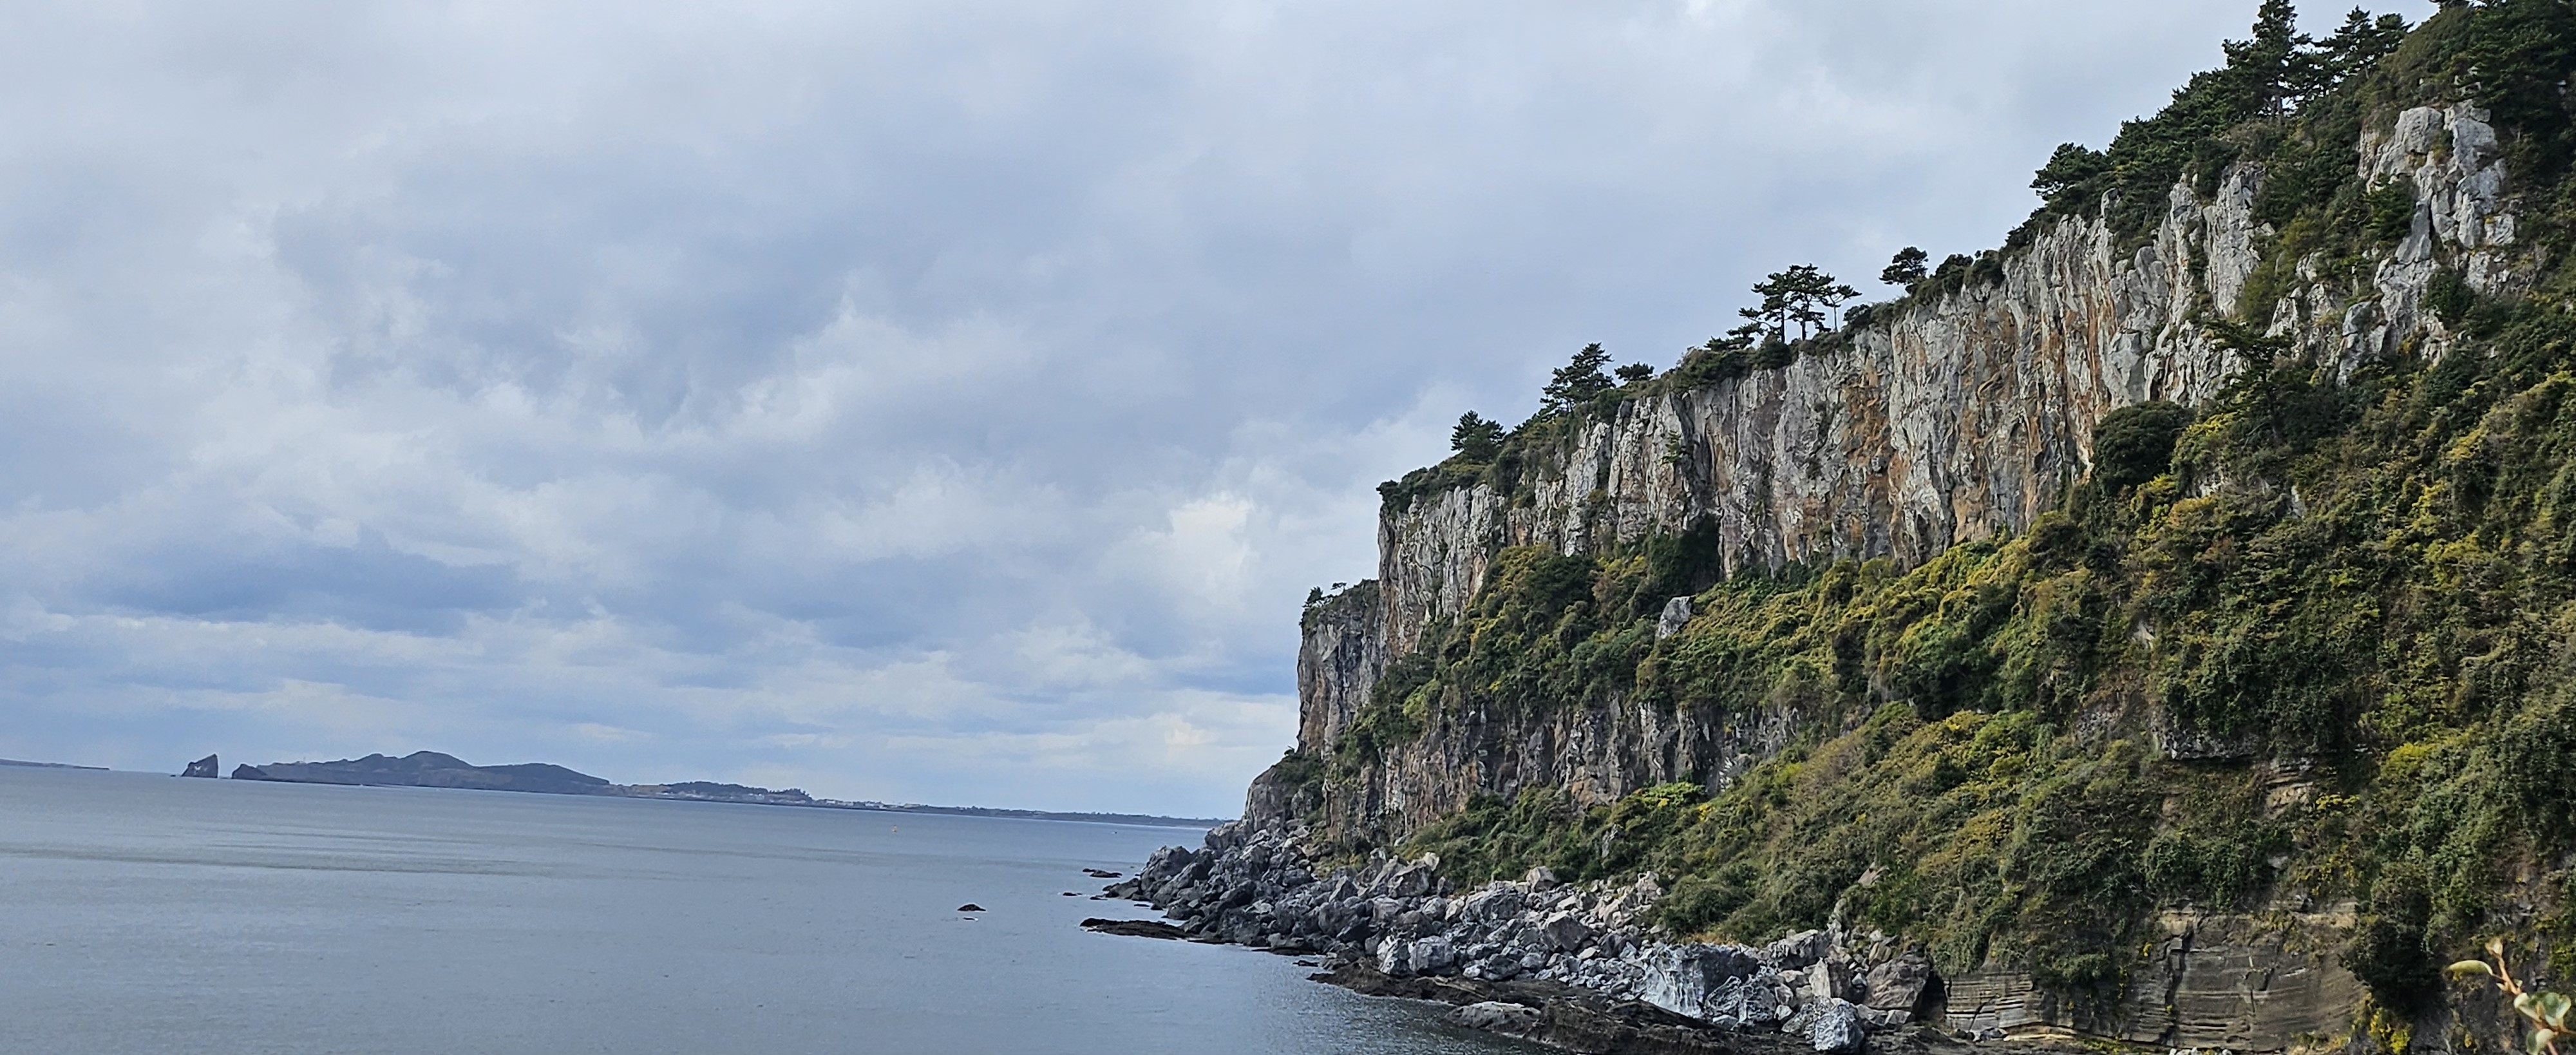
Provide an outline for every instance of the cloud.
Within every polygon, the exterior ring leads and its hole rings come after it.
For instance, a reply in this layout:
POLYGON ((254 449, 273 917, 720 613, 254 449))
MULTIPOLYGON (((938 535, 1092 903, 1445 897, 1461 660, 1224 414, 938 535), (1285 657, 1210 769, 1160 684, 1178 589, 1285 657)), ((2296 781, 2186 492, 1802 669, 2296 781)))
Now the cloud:
POLYGON ((1588 5, 957 4, 181 4, 21 4, 0 55, 0 491, 0 753, 159 769, 213 749, 255 761, 436 747, 480 761, 553 760, 623 780, 754 779, 836 796, 1220 814, 1293 734, 1294 613, 1308 586, 1370 574, 1376 482, 1439 456, 1458 411, 1517 419, 1550 366, 1587 340, 1658 365, 1727 323, 1748 280, 1795 260, 1866 277, 1901 244, 1947 252, 1991 245, 2028 211, 2027 173, 2061 140, 2100 143, 2244 31, 2249 0, 2113 5, 1657 0, 1588 5))

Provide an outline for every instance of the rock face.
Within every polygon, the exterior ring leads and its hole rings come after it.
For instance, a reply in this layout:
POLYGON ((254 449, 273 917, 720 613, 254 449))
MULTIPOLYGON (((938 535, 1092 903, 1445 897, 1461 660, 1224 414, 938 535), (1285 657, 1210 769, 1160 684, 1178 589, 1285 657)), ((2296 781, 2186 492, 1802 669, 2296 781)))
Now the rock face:
MULTIPOLYGON (((1566 554, 1710 524, 1728 571, 1842 557, 1888 557, 1909 566, 1958 543, 2027 528, 2087 466, 2094 427, 2110 410, 2143 400, 2201 401, 2220 389, 2239 364, 2212 336, 2206 313, 2239 311, 2271 233, 2252 218, 2264 173, 2243 163, 2229 169, 2208 201, 2178 185, 2153 237, 2130 249, 2098 218, 2059 220, 1958 291, 1874 313, 1836 349, 1733 380, 1634 398, 1584 422, 1560 449, 1533 452, 1527 491, 1515 497, 1481 484, 1430 491, 1381 510, 1378 577, 1316 602, 1305 614, 1299 664, 1301 752, 1325 762, 1388 664, 1414 650, 1435 618, 1463 611, 1506 546, 1540 546, 1566 554)), ((1795 715, 1752 715, 1717 727, 1688 712, 1641 710, 1616 699, 1594 708, 1558 708, 1529 721, 1490 722, 1484 714, 1433 715, 1430 730, 1333 788, 1327 812, 1333 825, 1394 842, 1484 793, 1508 797, 1533 784, 1563 787, 1593 805, 1647 785, 1682 779, 1720 785, 1789 742, 1795 715)), ((2304 262, 2270 312, 2267 331, 2350 368, 2375 356, 2443 354, 2452 337, 2422 303, 2445 258, 2477 290, 2509 289, 2525 272, 2492 129, 2473 106, 2410 109, 2363 137, 2357 171, 2381 185, 2411 184, 2418 198, 2413 235, 2380 254, 2356 289, 2339 289, 2304 262)), ((1656 628, 1667 637, 1690 619, 1689 601, 1676 599, 1656 628)))
POLYGON ((1387 657, 1388 640, 1378 585, 1373 581, 1365 581, 1310 607, 1301 617, 1301 643, 1297 661, 1297 680, 1301 705, 1298 743, 1302 746, 1331 744, 1339 739, 1349 720, 1367 700, 1387 657))
POLYGON ((188 764, 179 776, 191 778, 218 778, 221 772, 218 755, 211 754, 188 764))
MULTIPOLYGON (((2264 264, 2274 233, 2254 218, 2266 174, 2251 163, 2230 167, 2205 199, 2189 184, 2173 187, 2160 224, 2143 242, 2126 243, 2099 218, 2058 220, 1973 270, 1963 288, 1873 312, 1830 350, 1707 387, 1654 389, 1583 419, 1558 448, 1531 451, 1516 494, 1473 483, 1393 499, 1380 513, 1378 578, 1309 604, 1299 662, 1299 752, 1262 780, 1246 818, 1275 827, 1312 818, 1323 840, 1358 838, 1393 846, 1483 794, 1509 799, 1530 786, 1560 787, 1588 806, 1671 780, 1721 787, 1804 732, 1787 707, 1717 720, 1692 710, 1635 706, 1618 697, 1520 716, 1432 711, 1419 734, 1362 761, 1333 754, 1384 672, 1417 648, 1435 620, 1464 611, 1508 546, 1577 554, 1658 534, 1713 533, 1726 572, 1848 557, 1915 564, 1959 543, 2027 529, 2088 466, 2094 430, 2108 412, 2143 400, 2204 401, 2240 367, 2212 320, 2229 317, 2348 372, 2377 357, 2447 355, 2454 337, 2425 304, 2445 269, 2482 293, 2512 292, 2531 275, 2492 127, 2474 106, 2411 108, 2362 134, 2355 170, 2375 188, 2412 187, 2412 231, 2337 278, 2317 259, 2264 264)), ((1933 1015, 1970 1034, 2050 1028, 2171 1046, 2276 1049, 2348 1018, 2360 988, 2330 957, 2344 926, 2333 913, 2169 919, 2167 944, 2144 954, 2125 1000, 2079 1010, 2036 998, 2026 973, 2003 968, 1945 981, 1899 950, 1758 956, 1651 944, 1633 925, 1636 904, 1595 920, 1523 883, 1450 898, 1410 888, 1437 878, 1426 864, 1393 862, 1330 879, 1257 867, 1225 879, 1249 830, 1169 861, 1138 891, 1225 940, 1359 949, 1389 974, 1444 970, 1475 978, 1547 972, 1700 1020, 1750 1028, 1795 1020, 1823 1042, 1847 1039, 1834 999, 1870 1023, 1933 1015)), ((1674 599, 1655 626, 1658 637, 1681 632, 1693 615, 1688 599, 1674 599)), ((2174 742, 2173 754, 2231 758, 2229 745, 2174 742)))
POLYGON ((2364 997, 2363 986, 2338 963, 2337 952, 2353 923, 2347 910, 2323 913, 2283 912, 2254 916, 2170 912, 2159 921, 2165 936, 2133 972, 2126 1001, 2110 1009, 2063 1006, 2035 990, 2024 972, 1989 969, 1947 983, 1947 1020, 1954 1029, 1973 1034, 2058 1026, 2137 1043, 2186 1048, 2268 1051, 2295 1047, 2302 1036, 2329 1036, 2349 1029, 2349 1011, 2364 997))

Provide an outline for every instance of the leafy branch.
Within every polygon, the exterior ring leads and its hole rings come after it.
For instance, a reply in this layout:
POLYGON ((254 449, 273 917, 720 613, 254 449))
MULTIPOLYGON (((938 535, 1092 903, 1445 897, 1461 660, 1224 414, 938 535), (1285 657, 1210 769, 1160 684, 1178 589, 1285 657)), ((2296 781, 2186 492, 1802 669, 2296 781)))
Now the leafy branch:
POLYGON ((2500 990, 2511 997, 2514 1009, 2534 1027, 2527 1045, 2533 1055, 2561 1055, 2559 1040, 2570 1033, 2571 999, 2564 994, 2531 989, 2512 976, 2506 964, 2502 937, 2490 939, 2485 948, 2494 961, 2465 960, 2454 963, 2447 970, 2456 977, 2482 976, 2492 979, 2500 990))

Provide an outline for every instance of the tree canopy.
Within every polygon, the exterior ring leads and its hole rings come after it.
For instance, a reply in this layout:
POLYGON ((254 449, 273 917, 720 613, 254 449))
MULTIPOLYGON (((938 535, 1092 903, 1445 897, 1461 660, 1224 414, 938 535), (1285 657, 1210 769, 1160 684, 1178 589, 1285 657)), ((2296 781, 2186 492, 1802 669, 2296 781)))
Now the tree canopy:
POLYGON ((1591 343, 1575 353, 1567 366, 1555 370, 1542 392, 1542 409, 1544 413, 1560 413, 1582 404, 1614 387, 1614 383, 1604 370, 1611 358, 1599 343, 1591 343))
POLYGON ((1880 279, 1884 284, 1904 286, 1910 289, 1916 284, 1921 282, 1928 276, 1927 267, 1928 255, 1922 248, 1909 246, 1895 254, 1890 263, 1881 273, 1880 279))
POLYGON ((1752 287, 1752 292, 1763 299, 1758 306, 1742 309, 1738 313, 1777 339, 1787 340, 1790 327, 1796 327, 1798 339, 1805 339, 1826 322, 1828 313, 1860 295, 1856 289, 1838 282, 1834 277, 1815 266, 1801 264, 1770 275, 1752 287))
POLYGON ((1453 429, 1451 444, 1452 450, 1471 462, 1489 462, 1499 453, 1505 436, 1504 427, 1498 422, 1483 418, 1472 410, 1462 415, 1453 429))

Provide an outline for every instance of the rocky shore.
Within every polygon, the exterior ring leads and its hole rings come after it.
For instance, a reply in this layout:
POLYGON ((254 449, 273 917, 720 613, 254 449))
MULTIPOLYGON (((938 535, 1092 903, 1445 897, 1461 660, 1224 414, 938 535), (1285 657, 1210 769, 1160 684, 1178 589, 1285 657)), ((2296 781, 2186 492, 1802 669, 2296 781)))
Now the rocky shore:
POLYGON ((1544 870, 1464 891, 1439 874, 1436 857, 1400 861, 1380 853, 1362 865, 1319 873, 1299 828, 1234 822, 1209 831, 1201 848, 1164 847, 1133 877, 1108 886, 1107 893, 1161 908, 1185 937, 1322 958, 1318 979, 1363 992, 1455 1003, 1451 1021, 1587 1052, 1613 1053, 1922 1051, 1962 1048, 1962 1039, 1919 1024, 1936 1020, 1942 990, 1923 954, 1880 935, 1806 930, 1759 948, 1668 940, 1646 920, 1662 889, 1650 873, 1628 883, 1560 884, 1544 870))

